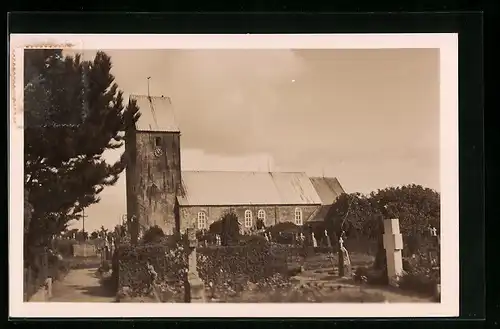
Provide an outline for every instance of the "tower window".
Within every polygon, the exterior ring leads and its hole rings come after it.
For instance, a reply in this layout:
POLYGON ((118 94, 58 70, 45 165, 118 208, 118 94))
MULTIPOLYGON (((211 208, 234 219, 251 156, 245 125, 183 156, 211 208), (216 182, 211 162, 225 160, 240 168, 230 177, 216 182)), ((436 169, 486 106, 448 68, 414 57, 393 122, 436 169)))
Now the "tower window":
POLYGON ((161 142, 161 138, 160 137, 156 137, 155 140, 155 146, 158 146, 156 147, 160 146, 161 142))

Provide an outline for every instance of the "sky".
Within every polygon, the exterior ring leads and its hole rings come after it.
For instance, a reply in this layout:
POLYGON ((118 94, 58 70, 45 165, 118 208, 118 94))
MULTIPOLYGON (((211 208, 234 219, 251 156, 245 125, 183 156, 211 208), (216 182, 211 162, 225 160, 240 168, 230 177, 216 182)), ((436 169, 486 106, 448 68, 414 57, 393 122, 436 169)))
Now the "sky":
MULTIPOLYGON (((419 184, 439 191, 439 49, 301 50, 285 50, 104 50, 112 59, 115 81, 127 99, 129 94, 147 94, 149 76, 151 96, 167 96, 171 98, 181 133, 181 167, 185 170, 303 171, 311 175, 337 177, 346 191, 366 193, 382 188, 407 184, 419 184)), ((111 228, 118 224, 121 216, 126 213, 125 178, 124 172, 116 185, 105 189, 100 195, 102 201, 86 209, 85 228, 90 231, 103 226, 111 228)), ((111 162, 117 159, 123 150, 105 153, 105 158, 111 162)), ((95 56, 95 51, 85 50, 83 57, 88 60, 95 56)), ((81 228, 81 221, 72 227, 81 228)))

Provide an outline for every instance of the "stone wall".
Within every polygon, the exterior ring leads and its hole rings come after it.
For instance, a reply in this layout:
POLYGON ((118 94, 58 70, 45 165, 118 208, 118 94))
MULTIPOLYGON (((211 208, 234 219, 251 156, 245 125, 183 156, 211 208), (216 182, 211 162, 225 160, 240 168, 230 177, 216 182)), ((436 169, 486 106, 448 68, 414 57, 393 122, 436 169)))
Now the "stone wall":
POLYGON ((176 197, 181 185, 180 154, 180 134, 173 132, 136 132, 128 140, 131 157, 127 171, 127 206, 128 217, 136 216, 141 227, 146 227, 157 225, 161 227, 166 234, 174 233, 176 226, 175 209, 176 197), (158 148, 161 152, 155 152, 158 148))
POLYGON ((96 246, 92 244, 82 243, 78 243, 73 245, 73 256, 76 257, 96 257, 97 255, 97 250, 96 246))
POLYGON ((258 218, 258 211, 261 209, 265 211, 265 226, 271 226, 283 222, 294 222, 295 216, 295 209, 300 208, 302 212, 303 225, 317 212, 319 205, 285 205, 281 206, 181 206, 180 215, 180 231, 184 232, 186 228, 195 226, 198 230, 198 213, 202 211, 206 214, 206 229, 214 222, 220 220, 224 213, 231 211, 235 212, 239 221, 243 232, 248 232, 253 228, 246 228, 244 224, 245 218, 245 211, 249 209, 252 213, 252 223, 254 228, 258 218))

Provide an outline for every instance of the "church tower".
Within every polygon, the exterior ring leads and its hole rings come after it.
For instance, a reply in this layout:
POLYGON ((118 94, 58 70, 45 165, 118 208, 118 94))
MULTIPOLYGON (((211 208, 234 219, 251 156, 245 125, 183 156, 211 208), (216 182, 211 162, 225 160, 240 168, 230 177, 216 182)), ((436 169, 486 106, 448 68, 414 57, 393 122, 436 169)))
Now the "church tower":
POLYGON ((179 215, 177 209, 177 196, 181 188, 180 131, 176 123, 171 100, 167 97, 158 97, 131 95, 130 100, 135 101, 139 109, 140 117, 133 128, 125 132, 125 146, 129 159, 126 171, 127 216, 129 223, 139 224, 130 226, 134 230, 138 229, 143 231, 149 227, 156 225, 162 228, 165 234, 174 234, 178 228, 179 215))

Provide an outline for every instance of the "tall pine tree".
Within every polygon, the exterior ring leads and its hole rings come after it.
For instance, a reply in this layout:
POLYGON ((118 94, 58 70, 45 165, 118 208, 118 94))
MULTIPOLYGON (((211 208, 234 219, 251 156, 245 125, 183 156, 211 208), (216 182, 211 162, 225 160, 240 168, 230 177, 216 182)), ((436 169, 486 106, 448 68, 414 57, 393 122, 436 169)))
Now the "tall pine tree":
POLYGON ((103 52, 98 52, 92 61, 82 61, 80 54, 73 57, 63 55, 61 50, 34 49, 25 51, 24 66, 24 129, 25 188, 32 211, 31 217, 25 238, 29 245, 45 244, 51 235, 63 231, 69 221, 79 218, 79 213, 86 207, 99 201, 99 193, 107 186, 115 184, 121 172, 125 169, 127 156, 123 153, 119 161, 109 164, 102 157, 104 151, 121 147, 124 141, 122 132, 135 123, 139 116, 138 108, 134 102, 129 103, 127 107, 123 107, 123 95, 114 81, 114 77, 111 73, 111 58, 103 52))

